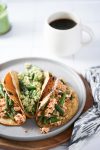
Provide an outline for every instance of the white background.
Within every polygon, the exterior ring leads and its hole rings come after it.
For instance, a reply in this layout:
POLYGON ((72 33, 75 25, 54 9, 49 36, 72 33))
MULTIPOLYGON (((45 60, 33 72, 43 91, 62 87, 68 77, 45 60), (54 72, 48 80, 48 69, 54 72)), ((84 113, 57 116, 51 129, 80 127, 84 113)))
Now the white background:
MULTIPOLYGON (((37 56, 40 57, 48 57, 62 61, 62 62, 73 67, 78 71, 82 73, 89 67, 92 66, 100 65, 100 1, 98 0, 7 0, 4 2, 6 2, 8 6, 9 18, 12 26, 12 30, 8 33, 2 36, 0 36, 0 63, 1 63, 7 60, 16 58, 21 57, 37 56), (44 23, 47 17, 52 13, 56 11, 70 11, 77 14, 81 19, 82 23, 89 26, 93 30, 94 34, 94 39, 91 44, 88 45, 83 47, 74 55, 69 57, 59 58, 53 55, 52 53, 48 55, 48 49, 45 49, 44 45, 43 36, 44 27, 44 23)), ((87 144, 84 145, 83 149, 86 150, 90 149, 93 150, 99 150, 100 142, 100 135, 96 135, 87 140, 87 144)), ((66 148, 66 144, 61 145, 61 146, 56 148, 55 150, 65 150, 66 148)))

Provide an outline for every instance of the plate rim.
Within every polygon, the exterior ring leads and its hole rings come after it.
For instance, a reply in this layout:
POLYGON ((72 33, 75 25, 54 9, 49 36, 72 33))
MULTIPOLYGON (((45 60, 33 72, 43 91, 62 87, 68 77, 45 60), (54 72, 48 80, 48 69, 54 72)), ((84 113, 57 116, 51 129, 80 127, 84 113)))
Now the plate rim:
POLYGON ((28 137, 23 136, 22 138, 22 136, 20 137, 9 136, 1 134, 0 135, 1 137, 13 140, 20 141, 34 141, 41 140, 52 137, 53 136, 55 136, 61 133, 65 130, 72 125, 73 122, 75 122, 75 120, 79 117, 81 113, 84 108, 86 100, 86 89, 84 83, 78 73, 79 72, 77 72, 71 67, 67 65, 60 60, 55 60, 50 58, 40 57, 22 57, 20 58, 16 58, 8 60, 0 64, 0 67, 7 64, 8 63, 13 63, 11 62, 15 61, 17 62, 23 60, 21 61, 27 60, 31 60, 33 59, 38 60, 47 61, 58 64, 61 66, 66 67, 72 72, 75 76, 76 77, 81 81, 78 82, 80 82, 82 89, 83 87, 84 99, 83 97, 84 101, 81 103, 83 104, 81 108, 71 120, 67 123, 67 127, 66 128, 66 124, 57 129, 57 131, 55 130, 51 132, 50 131, 48 135, 46 134, 42 134, 42 136, 28 137), (61 128, 63 127, 63 128, 61 131, 60 128, 61 128))

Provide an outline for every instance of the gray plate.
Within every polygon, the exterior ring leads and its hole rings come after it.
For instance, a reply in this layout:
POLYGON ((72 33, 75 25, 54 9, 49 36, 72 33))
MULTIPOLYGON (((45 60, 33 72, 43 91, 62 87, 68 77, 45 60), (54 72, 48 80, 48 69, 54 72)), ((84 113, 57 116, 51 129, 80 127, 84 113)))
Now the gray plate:
POLYGON ((28 119, 24 125, 17 127, 11 127, 0 125, 0 136, 10 139, 14 140, 23 141, 38 140, 48 138, 56 135, 62 132, 66 129, 78 118, 84 107, 86 99, 86 93, 84 85, 80 77, 70 68, 62 63, 47 59, 39 58, 22 58, 20 59, 12 60, 4 63, 0 65, 0 79, 2 79, 7 72, 11 70, 19 71, 23 71, 24 69, 24 64, 27 63, 31 63, 39 67, 52 73, 56 76, 61 78, 68 82, 76 91, 78 95, 79 99, 79 108, 77 113, 69 122, 62 126, 54 129, 50 132, 46 134, 41 134, 39 129, 36 124, 32 119, 28 119))

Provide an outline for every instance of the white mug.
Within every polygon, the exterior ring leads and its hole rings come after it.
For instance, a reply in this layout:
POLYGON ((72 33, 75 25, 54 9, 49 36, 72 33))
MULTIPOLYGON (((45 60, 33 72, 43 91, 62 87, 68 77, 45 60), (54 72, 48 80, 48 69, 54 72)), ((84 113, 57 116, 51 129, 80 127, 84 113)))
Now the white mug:
POLYGON ((89 27, 82 25, 80 19, 78 17, 71 13, 67 12, 57 12, 48 17, 48 19, 46 21, 45 26, 45 30, 44 34, 45 40, 44 40, 46 48, 51 52, 54 54, 61 56, 68 56, 74 54, 80 49, 82 45, 89 43, 93 39, 93 35, 94 36, 92 31, 89 27), (49 24, 53 21, 58 20, 61 19, 68 19, 73 20, 76 24, 75 26, 70 28, 71 29, 67 29, 61 30, 53 27, 49 24), (89 39, 86 41, 83 40, 83 31, 84 31, 89 34, 89 39))

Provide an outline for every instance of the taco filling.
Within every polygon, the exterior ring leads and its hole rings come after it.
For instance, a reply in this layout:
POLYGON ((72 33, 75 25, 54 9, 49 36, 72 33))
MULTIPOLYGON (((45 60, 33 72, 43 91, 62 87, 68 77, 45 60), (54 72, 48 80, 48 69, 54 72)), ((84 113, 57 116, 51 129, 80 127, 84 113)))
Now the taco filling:
POLYGON ((0 123, 7 125, 19 125, 25 122, 26 121, 26 117, 24 116, 20 107, 20 106, 17 105, 19 104, 14 103, 14 101, 10 99, 3 87, 3 86, 0 82, 0 123), (7 120, 8 118, 8 122, 7 120))
POLYGON ((18 74, 19 85, 20 89, 20 99, 24 108, 24 111, 28 114, 32 115, 33 116, 35 114, 38 101, 40 99, 41 95, 42 86, 44 81, 44 72, 39 68, 35 66, 30 65, 26 65, 25 71, 21 73, 18 74))
MULTIPOLYGON (((67 122, 68 116, 68 112, 69 114, 70 110, 72 111, 73 108, 72 109, 71 107, 69 111, 68 108, 69 110, 68 106, 69 104, 73 107, 70 103, 74 103, 72 102, 75 97, 74 98, 73 90, 66 84, 61 80, 58 80, 56 87, 56 88, 52 93, 48 99, 47 103, 45 103, 45 105, 38 111, 36 120, 37 120, 38 125, 41 127, 41 131, 42 133, 46 133, 50 131, 51 126, 59 126, 67 122)), ((75 112, 74 113, 75 115, 75 112)))

